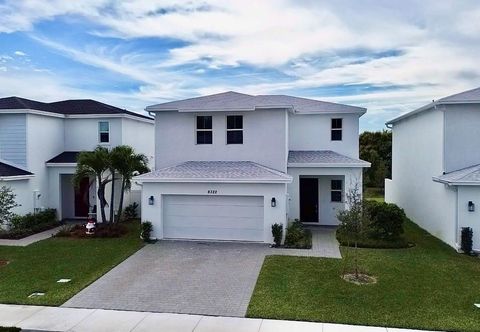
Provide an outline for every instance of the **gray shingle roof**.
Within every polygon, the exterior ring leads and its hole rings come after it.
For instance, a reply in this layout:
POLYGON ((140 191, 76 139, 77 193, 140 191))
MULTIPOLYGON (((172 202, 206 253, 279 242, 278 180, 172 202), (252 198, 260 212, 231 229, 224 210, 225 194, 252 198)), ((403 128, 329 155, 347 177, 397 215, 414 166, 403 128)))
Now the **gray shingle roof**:
POLYGON ((439 99, 438 102, 480 102, 480 87, 473 89, 452 95, 439 99))
POLYGON ((292 178, 287 174, 250 161, 188 161, 177 165, 157 170, 135 177, 135 181, 158 182, 248 182, 259 183, 264 182, 271 183, 286 183, 291 182, 292 178))
POLYGON ((68 115, 104 114, 126 114, 137 117, 152 120, 152 118, 138 113, 133 112, 110 105, 102 103, 98 101, 89 99, 67 100, 49 103, 40 102, 23 98, 13 96, 13 97, 0 98, 0 110, 11 109, 30 109, 59 114, 68 115))
POLYGON ((432 102, 417 109, 403 114, 387 122, 386 124, 389 125, 419 113, 430 109, 437 105, 448 104, 476 103, 480 103, 480 87, 473 89, 469 90, 459 93, 442 98, 432 102))
POLYGON ((4 177, 19 176, 33 175, 33 173, 27 171, 8 164, 0 162, 0 177, 4 177))
POLYGON ((203 111, 219 111, 223 110, 242 111, 251 111, 257 109, 286 109, 291 109, 299 113, 365 113, 367 109, 359 107, 310 99, 283 95, 251 95, 230 91, 227 92, 175 101, 149 106, 146 109, 153 112, 158 111, 178 111, 182 112, 203 111))
POLYGON ((370 167, 370 163, 359 159, 351 158, 333 151, 329 150, 321 150, 317 151, 289 151, 288 162, 288 167, 302 167, 306 165, 319 166, 332 167, 336 166, 349 167, 370 167))
POLYGON ((76 151, 66 151, 61 153, 53 158, 47 161, 46 163, 76 163, 77 161, 78 156, 80 152, 76 151))
POLYGON ((480 185, 480 165, 475 165, 466 168, 450 172, 433 178, 433 180, 438 182, 457 185, 480 185))

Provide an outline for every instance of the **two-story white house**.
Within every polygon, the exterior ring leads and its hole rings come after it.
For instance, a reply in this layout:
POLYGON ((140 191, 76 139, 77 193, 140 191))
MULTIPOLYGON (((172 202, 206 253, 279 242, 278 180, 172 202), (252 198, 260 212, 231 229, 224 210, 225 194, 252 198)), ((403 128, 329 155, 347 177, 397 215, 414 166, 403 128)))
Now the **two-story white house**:
MULTIPOLYGON (((16 196, 17 203, 22 204, 14 211, 19 214, 25 214, 43 208, 55 208, 60 219, 85 218, 95 205, 99 206, 96 195, 96 179, 85 178, 77 189, 71 181, 76 169, 76 159, 80 151, 90 151, 99 145, 109 148, 119 145, 130 145, 139 153, 143 153, 151 159, 151 168, 154 163, 153 159, 154 149, 153 139, 154 135, 154 122, 152 118, 92 100, 69 100, 50 103, 45 103, 16 97, 0 98, 0 186, 5 185, 12 188, 16 196)), ((135 187, 131 195, 127 194, 126 205, 139 196, 139 188, 135 187)))
POLYGON ((424 228, 454 248, 459 248, 461 227, 472 227, 474 237, 474 249, 480 250, 480 149, 477 144, 480 140, 480 88, 478 88, 440 99, 411 112, 400 116, 388 122, 387 126, 391 128, 393 133, 392 160, 392 178, 385 181, 385 201, 395 203, 404 209, 408 216, 424 228))
POLYGON ((363 167, 368 167, 369 163, 358 159, 359 149, 359 118, 367 111, 363 108, 283 95, 262 95, 256 96, 232 92, 212 95, 149 106, 146 110, 155 114, 155 171, 136 177, 136 181, 142 183, 142 220, 152 222, 154 227, 153 236, 157 238, 231 240, 265 242, 272 242, 271 225, 275 223, 286 225, 288 220, 297 218, 302 221, 325 225, 337 225, 336 213, 345 207, 345 192, 355 184, 361 185, 363 167))

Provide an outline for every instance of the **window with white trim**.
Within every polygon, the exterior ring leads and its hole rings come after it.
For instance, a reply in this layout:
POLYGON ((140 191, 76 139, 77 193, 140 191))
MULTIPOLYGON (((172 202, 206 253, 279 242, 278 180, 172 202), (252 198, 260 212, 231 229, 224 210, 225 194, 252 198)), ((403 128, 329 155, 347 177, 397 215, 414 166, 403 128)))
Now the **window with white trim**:
POLYGON ((341 180, 331 180, 331 202, 342 202, 343 190, 343 181, 341 180))
POLYGON ((343 119, 341 118, 335 118, 331 119, 331 140, 334 141, 341 141, 342 139, 343 119))
POLYGON ((101 121, 98 123, 99 141, 101 143, 108 143, 110 142, 109 137, 110 125, 108 121, 101 121))
POLYGON ((196 119, 196 144, 212 144, 213 142, 212 116, 197 116, 196 119))
POLYGON ((228 115, 227 118, 227 144, 243 144, 243 116, 241 115, 228 115))

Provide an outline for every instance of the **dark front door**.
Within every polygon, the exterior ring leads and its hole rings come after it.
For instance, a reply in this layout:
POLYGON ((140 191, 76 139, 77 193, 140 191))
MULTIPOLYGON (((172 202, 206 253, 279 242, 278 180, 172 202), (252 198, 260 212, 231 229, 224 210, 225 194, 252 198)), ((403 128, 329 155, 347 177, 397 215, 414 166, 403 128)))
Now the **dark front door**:
POLYGON ((85 176, 80 182, 79 186, 75 188, 75 203, 74 201, 75 215, 77 217, 87 217, 89 210, 89 178, 85 176))
POLYGON ((318 213, 318 178, 300 178, 300 220, 303 222, 319 222, 318 213))

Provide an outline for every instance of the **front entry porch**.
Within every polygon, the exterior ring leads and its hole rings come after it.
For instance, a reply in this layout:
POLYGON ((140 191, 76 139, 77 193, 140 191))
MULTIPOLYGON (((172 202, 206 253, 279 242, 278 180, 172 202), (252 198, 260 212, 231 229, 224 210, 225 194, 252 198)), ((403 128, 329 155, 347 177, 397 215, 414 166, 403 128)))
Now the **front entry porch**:
POLYGON ((299 175, 299 203, 300 221, 307 223, 312 223, 322 225, 337 225, 338 221, 336 217, 337 213, 345 208, 344 192, 345 184, 345 175, 322 175, 318 176, 310 175, 299 175))
POLYGON ((60 192, 61 210, 61 219, 70 219, 87 218, 89 213, 96 210, 96 184, 95 179, 86 177, 82 179, 77 187, 74 186, 72 174, 60 174, 60 182, 61 188, 60 192))

